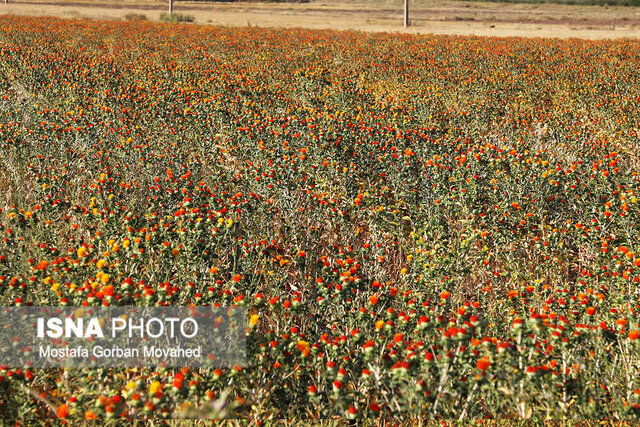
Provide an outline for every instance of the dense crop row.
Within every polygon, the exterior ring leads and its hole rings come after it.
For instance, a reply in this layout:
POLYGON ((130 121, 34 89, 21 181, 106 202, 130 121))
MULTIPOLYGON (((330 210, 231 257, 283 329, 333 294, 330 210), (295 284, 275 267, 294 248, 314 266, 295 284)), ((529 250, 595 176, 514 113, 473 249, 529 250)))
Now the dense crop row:
POLYGON ((247 305, 248 366, 225 370, 35 370, 0 368, 0 412, 1 416, 117 417, 222 416, 253 417, 373 417, 377 416, 635 418, 640 407, 638 289, 640 279, 638 149, 640 85, 640 45, 633 41, 524 40, 177 26, 153 24, 1 17, 0 28, 0 301, 5 305, 91 305, 247 305))

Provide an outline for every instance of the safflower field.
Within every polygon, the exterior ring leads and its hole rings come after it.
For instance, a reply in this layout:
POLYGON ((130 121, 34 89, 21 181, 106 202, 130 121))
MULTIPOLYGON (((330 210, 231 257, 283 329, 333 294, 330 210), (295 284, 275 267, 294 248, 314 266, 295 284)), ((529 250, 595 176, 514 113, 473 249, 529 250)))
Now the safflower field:
POLYGON ((640 415, 639 220, 640 44, 629 40, 602 41, 461 37, 216 27, 2 16, 0 20, 0 299, 4 306, 209 305, 246 306, 247 364, 230 369, 37 369, 0 365, 0 414, 3 419, 206 418, 366 418, 421 417, 467 420, 488 418, 636 420, 640 415))

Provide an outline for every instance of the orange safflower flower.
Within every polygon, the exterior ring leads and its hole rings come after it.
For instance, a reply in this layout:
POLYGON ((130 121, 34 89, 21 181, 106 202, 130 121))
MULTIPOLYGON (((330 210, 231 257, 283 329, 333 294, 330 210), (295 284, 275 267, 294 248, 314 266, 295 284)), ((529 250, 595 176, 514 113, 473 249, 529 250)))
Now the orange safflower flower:
POLYGON ((305 357, 309 355, 310 351, 309 344, 308 342, 303 340, 299 340, 297 343, 297 348, 305 357))
POLYGON ((69 405, 67 404, 63 404, 59 406, 57 410, 57 414, 58 418, 64 419, 68 417, 69 413, 69 405))
POLYGON ((483 371, 485 371, 489 368, 491 364, 490 360, 486 357, 483 357, 477 361, 476 366, 479 369, 483 371))

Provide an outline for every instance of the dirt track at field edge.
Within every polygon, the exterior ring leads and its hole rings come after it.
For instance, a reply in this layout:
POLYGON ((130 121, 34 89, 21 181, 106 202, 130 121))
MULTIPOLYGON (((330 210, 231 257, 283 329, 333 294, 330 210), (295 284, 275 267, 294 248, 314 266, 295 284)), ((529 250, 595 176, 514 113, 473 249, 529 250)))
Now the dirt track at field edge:
MULTIPOLYGON (((352 3, 341 0, 325 0, 306 3, 224 3, 174 2, 174 12, 193 15, 196 23, 227 26, 298 27, 325 29, 446 34, 459 35, 583 38, 592 39, 619 38, 640 38, 640 9, 625 7, 576 6, 537 4, 476 3, 455 1, 443 1, 414 6, 411 11, 412 27, 402 28, 402 9, 395 4, 383 3, 352 3)), ((0 14, 4 13, 36 16, 83 17, 94 19, 126 19, 127 15, 137 14, 139 18, 158 20, 161 14, 167 12, 167 3, 153 0, 100 2, 93 3, 74 1, 37 1, 13 1, 8 4, 0 4, 0 14)))

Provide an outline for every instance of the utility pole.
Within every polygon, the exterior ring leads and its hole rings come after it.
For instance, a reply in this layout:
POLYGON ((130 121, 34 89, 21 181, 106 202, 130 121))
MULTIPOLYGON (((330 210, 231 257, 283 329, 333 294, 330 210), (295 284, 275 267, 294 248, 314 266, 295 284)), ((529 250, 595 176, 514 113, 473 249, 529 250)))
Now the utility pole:
POLYGON ((171 15, 173 12, 173 0, 169 0, 169 14, 171 15))
POLYGON ((409 27, 409 0, 405 0, 404 3, 404 26, 405 28, 409 27))

